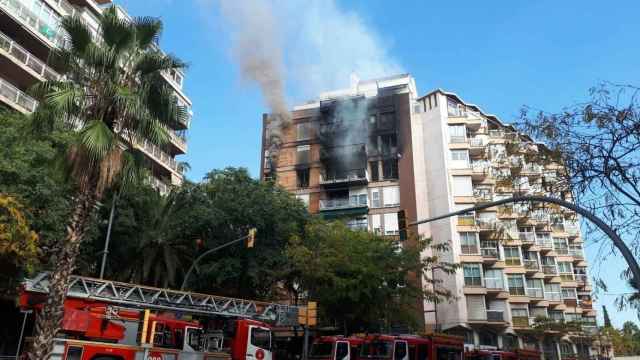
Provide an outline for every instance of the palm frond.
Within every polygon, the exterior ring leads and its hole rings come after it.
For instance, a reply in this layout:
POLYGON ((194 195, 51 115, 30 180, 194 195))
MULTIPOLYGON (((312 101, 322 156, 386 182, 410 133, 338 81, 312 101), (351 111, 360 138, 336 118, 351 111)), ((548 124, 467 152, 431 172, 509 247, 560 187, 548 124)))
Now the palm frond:
POLYGON ((89 29, 79 16, 73 16, 71 17, 64 17, 61 21, 61 25, 66 32, 68 36, 69 43, 71 44, 71 52, 78 54, 83 54, 92 42, 92 35, 89 29))
POLYGON ((138 60, 133 68, 135 72, 141 76, 145 76, 162 71, 174 69, 184 69, 188 65, 173 55, 164 54, 159 51, 150 51, 143 54, 138 60))
POLYGON ((127 19, 119 17, 116 6, 111 6, 104 11, 101 20, 101 27, 102 37, 106 45, 117 53, 119 53, 125 49, 135 46, 136 27, 127 20, 127 19))
POLYGON ((118 146, 116 136, 108 126, 104 122, 97 120, 91 120, 80 131, 80 139, 83 147, 91 160, 98 162, 105 158, 108 154, 114 150, 114 147, 118 146))
POLYGON ((153 44, 157 44, 162 31, 162 23, 159 19, 151 17, 139 17, 135 19, 136 39, 139 47, 143 49, 147 48, 153 44))
POLYGON ((97 70, 97 73, 109 73, 113 74, 119 72, 118 55, 119 54, 117 50, 107 47, 90 45, 86 50, 82 58, 85 65, 97 70))
POLYGON ((139 149, 131 148, 125 150, 122 155, 122 167, 119 179, 120 179, 121 187, 123 191, 127 191, 135 186, 135 185, 144 183, 149 178, 150 173, 147 169, 148 161, 145 155, 139 149))

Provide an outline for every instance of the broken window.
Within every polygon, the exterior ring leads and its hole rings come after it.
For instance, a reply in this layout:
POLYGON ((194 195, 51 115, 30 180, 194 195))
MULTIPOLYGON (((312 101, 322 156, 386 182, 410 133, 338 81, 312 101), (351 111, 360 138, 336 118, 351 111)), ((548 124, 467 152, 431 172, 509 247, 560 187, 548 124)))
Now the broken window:
POLYGON ((395 114, 393 113, 382 113, 384 114, 380 114, 380 116, 378 120, 378 129, 385 130, 389 130, 394 128, 395 122, 395 114))
POLYGON ((311 169, 308 168, 304 169, 300 169, 296 170, 297 180, 297 187, 300 188, 305 188, 309 187, 309 180, 310 170, 311 169))
POLYGON ((398 179, 398 160, 396 159, 386 159, 388 160, 383 160, 382 164, 383 166, 383 177, 385 180, 388 179, 398 179))
POLYGON ((310 145, 300 145, 302 146, 297 146, 296 151, 297 149, 296 163, 299 164, 308 164, 310 161, 310 145))
POLYGON ((370 165, 370 175, 371 181, 379 181, 379 174, 378 163, 377 161, 373 161, 369 163, 370 165))
POLYGON ((388 135, 383 135, 380 137, 381 141, 382 154, 386 155, 393 154, 397 152, 397 138, 396 134, 386 134, 388 135))

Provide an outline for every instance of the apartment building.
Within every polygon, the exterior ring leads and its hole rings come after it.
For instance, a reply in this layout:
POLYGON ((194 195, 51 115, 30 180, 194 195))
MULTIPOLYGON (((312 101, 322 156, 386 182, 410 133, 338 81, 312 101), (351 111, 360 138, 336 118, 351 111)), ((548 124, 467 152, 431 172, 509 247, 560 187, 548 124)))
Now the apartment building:
MULTIPOLYGON (((48 61, 51 49, 67 46, 66 39, 60 26, 61 18, 71 15, 80 16, 95 34, 98 30, 100 17, 104 6, 111 5, 111 0, 0 0, 0 106, 27 114, 33 112, 38 103, 26 93, 27 89, 35 83, 59 78, 60 74, 48 61)), ((191 114, 186 121, 169 130, 170 142, 162 147, 145 142, 138 145, 150 160, 152 177, 151 182, 160 192, 166 192, 169 185, 176 185, 182 183, 183 175, 175 157, 187 153, 186 133, 191 121, 191 114)), ((163 74, 165 78, 174 90, 179 103, 190 108, 192 103, 182 90, 184 75, 180 71, 163 74)), ((122 8, 118 8, 119 15, 124 18, 130 18, 122 8)))
MULTIPOLYGON (((571 196, 558 180, 564 168, 544 156, 545 147, 454 94, 438 89, 418 98, 414 79, 409 74, 391 77, 364 81, 353 80, 350 88, 321 94, 317 100, 293 108, 291 124, 281 131, 281 144, 275 151, 269 142, 268 128, 273 120, 269 115, 263 115, 262 179, 272 178, 307 204, 309 211, 328 219, 342 219, 351 227, 397 237, 399 218, 408 222, 471 207, 475 204, 511 197, 515 194, 547 194, 571 200, 571 196)), ((432 276, 442 281, 441 286, 453 291, 456 300, 437 304, 420 301, 417 317, 428 330, 443 331, 464 336, 467 348, 490 349, 533 348, 544 352, 546 359, 564 359, 579 356, 591 356, 603 351, 602 344, 577 337, 543 341, 531 334, 530 327, 541 318, 559 322, 581 321, 587 331, 595 330, 596 319, 578 219, 574 212, 552 205, 526 203, 501 206, 421 225, 413 230, 422 236, 431 237, 435 243, 448 243, 450 250, 439 256, 462 266, 453 276, 434 269, 432 276)))

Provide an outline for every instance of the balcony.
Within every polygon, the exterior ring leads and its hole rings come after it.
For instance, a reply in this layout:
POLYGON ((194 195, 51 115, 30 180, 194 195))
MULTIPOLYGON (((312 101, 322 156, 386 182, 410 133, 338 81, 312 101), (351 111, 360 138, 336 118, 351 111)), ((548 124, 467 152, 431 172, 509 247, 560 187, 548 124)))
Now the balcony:
POLYGON ((143 140, 136 140, 134 145, 136 145, 152 158, 173 172, 181 175, 181 170, 178 165, 177 161, 171 156, 157 146, 148 141, 145 139, 143 140))
POLYGON ((556 265, 542 265, 542 270, 545 275, 556 276, 558 273, 556 265))
POLYGON ((4 33, 0 32, 0 49, 4 50, 7 54, 10 57, 15 61, 27 67, 46 80, 55 80, 59 78, 60 75, 35 56, 20 46, 12 39, 4 33))
POLYGON ((490 322, 506 322, 505 318, 504 311, 500 310, 488 310, 486 311, 487 315, 487 321, 490 322))
POLYGON ((536 234, 536 237, 535 244, 540 247, 546 249, 552 249, 553 247, 553 240, 548 236, 542 236, 542 234, 536 234))
POLYGON ((482 257, 485 258, 492 260, 497 261, 500 259, 500 255, 499 250, 495 247, 482 247, 481 250, 482 257))
POLYGON ((577 223, 573 222, 569 222, 565 221, 564 228, 565 226, 565 231, 571 236, 578 236, 580 231, 579 225, 577 223))
POLYGON ((575 281, 580 285, 586 285, 588 282, 588 275, 586 274, 575 274, 575 281))
POLYGON ((469 143, 471 148, 481 149, 484 150, 484 148, 487 144, 487 143, 483 137, 473 137, 469 139, 469 143))
POLYGON ((478 226, 481 231, 493 231, 497 229, 497 220, 495 219, 478 218, 476 221, 478 226))
POLYGON ((476 223, 475 216, 473 215, 458 215, 457 218, 457 225, 460 226, 474 226, 476 223))
POLYGON ((523 328, 527 328, 530 325, 528 316, 512 316, 512 323, 513 327, 523 328))
POLYGON ((30 113, 35 111, 37 105, 37 101, 32 98, 22 91, 12 85, 4 79, 0 78, 0 100, 1 100, 7 103, 11 106, 24 113, 30 113))
POLYGON ((586 309, 589 310, 593 309, 593 301, 591 300, 579 300, 578 304, 582 309, 586 309))
POLYGON ((581 246, 577 248, 572 248, 569 250, 569 254, 573 257, 575 261, 580 261, 584 260, 584 252, 581 246))
POLYGON ((535 233, 531 232, 519 232, 519 240, 524 243, 530 244, 534 244, 535 242, 535 233))
POLYGON ((533 271, 535 272, 540 271, 540 266, 537 260, 524 259, 524 266, 527 271, 533 271))
POLYGON ((490 168, 488 162, 484 161, 472 161, 471 166, 473 179, 477 180, 481 180, 485 178, 489 173, 490 172, 490 168))
POLYGON ((544 292, 542 288, 527 288, 526 290, 527 296, 532 298, 543 299, 544 297, 544 292))
POLYGON ((480 203, 487 202, 491 202, 493 199, 493 195, 490 191, 483 189, 474 189, 474 197, 476 201, 480 203))
POLYGON ((368 172, 364 169, 358 169, 345 172, 328 175, 325 173, 321 174, 319 183, 325 187, 329 187, 349 185, 366 185, 368 182, 368 172))
POLYGON ((366 197, 361 198, 356 196, 352 196, 354 197, 346 198, 324 199, 320 200, 320 211, 327 211, 348 209, 361 208, 368 208, 366 197))
POLYGON ((545 291, 544 295, 544 299, 548 301, 551 301, 558 302, 562 301, 562 297, 560 292, 553 292, 545 291))
POLYGON ((467 138, 464 136, 450 136, 449 143, 452 144, 467 144, 468 142, 467 138))
POLYGON ((25 6, 22 1, 8 0, 0 0, 0 8, 19 20, 24 26, 30 29, 55 45, 59 47, 66 47, 66 40, 64 34, 59 28, 59 24, 53 24, 53 26, 46 20, 41 18, 25 6))
POLYGON ((151 186, 158 191, 161 195, 166 195, 170 190, 170 186, 165 183, 159 179, 153 176, 150 176, 149 179, 151 186))
POLYGON ((542 175, 542 166, 538 164, 534 164, 528 163, 522 167, 521 174, 531 176, 538 176, 542 175))

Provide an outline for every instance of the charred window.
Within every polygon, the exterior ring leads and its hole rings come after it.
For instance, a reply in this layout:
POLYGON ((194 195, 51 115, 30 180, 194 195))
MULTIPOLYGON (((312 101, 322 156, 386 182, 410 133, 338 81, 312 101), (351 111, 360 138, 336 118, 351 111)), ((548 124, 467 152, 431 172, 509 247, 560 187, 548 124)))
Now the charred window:
POLYGON ((393 113, 384 113, 379 116, 378 120, 377 127, 380 130, 390 130, 394 129, 395 125, 395 114, 393 113))
POLYGON ((381 135, 380 140, 381 138, 381 144, 382 152, 384 155, 395 154, 397 151, 397 138, 396 134, 387 134, 385 135, 381 135))
POLYGON ((396 159, 387 159, 382 161, 383 169, 383 177, 385 180, 390 179, 398 179, 399 175, 398 174, 398 160, 396 159))
POLYGON ((310 161, 310 145, 300 145, 302 146, 297 146, 296 151, 296 163, 299 164, 308 164, 310 161))
POLYGON ((297 187, 300 188, 305 188, 309 187, 309 182, 310 170, 311 169, 308 168, 304 169, 300 169, 296 170, 297 183, 297 187))
POLYGON ((369 163, 370 165, 370 175, 371 181, 379 181, 379 172, 378 163, 377 161, 373 161, 369 163))

